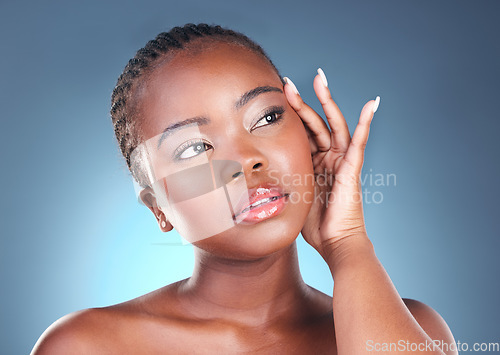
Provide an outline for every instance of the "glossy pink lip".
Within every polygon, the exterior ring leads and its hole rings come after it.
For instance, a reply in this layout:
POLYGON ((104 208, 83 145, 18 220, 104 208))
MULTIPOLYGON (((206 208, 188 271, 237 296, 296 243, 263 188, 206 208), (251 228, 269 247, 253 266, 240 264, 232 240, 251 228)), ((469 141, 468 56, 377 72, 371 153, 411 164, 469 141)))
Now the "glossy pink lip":
POLYGON ((235 210, 235 216, 232 218, 238 223, 243 222, 256 223, 267 219, 279 214, 285 206, 285 203, 289 195, 288 193, 284 193, 279 187, 274 187, 261 185, 259 186, 248 190, 248 203, 242 206, 240 202, 235 210))

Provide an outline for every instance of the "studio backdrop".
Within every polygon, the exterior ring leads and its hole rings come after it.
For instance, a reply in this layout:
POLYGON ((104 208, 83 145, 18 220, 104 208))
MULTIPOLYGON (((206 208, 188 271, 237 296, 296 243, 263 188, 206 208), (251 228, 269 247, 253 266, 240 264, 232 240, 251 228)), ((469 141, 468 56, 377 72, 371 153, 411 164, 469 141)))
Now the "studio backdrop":
MULTIPOLYGON (((83 308, 100 307, 122 302, 191 275, 194 251, 175 232, 161 233, 150 211, 137 201, 132 179, 116 144, 109 113, 111 92, 128 59, 157 33, 188 22, 218 24, 241 31, 262 45, 282 74, 292 78, 305 101, 321 113, 311 85, 318 66, 326 72, 332 93, 353 131, 363 104, 380 94, 381 104, 372 124, 362 176, 367 230, 378 255, 402 297, 418 299, 434 308, 445 318, 458 342, 500 342, 499 327, 500 312, 498 198, 500 116, 497 111, 500 94, 500 2, 491 0, 469 1, 442 0, 266 1, 93 1, 3 1, 0 5, 0 38, 1 178, 0 281, 0 353, 5 354, 28 354, 43 331, 61 316, 83 308)), ((331 295, 333 284, 328 268, 319 255, 298 236, 299 259, 304 280, 312 286, 331 295)))

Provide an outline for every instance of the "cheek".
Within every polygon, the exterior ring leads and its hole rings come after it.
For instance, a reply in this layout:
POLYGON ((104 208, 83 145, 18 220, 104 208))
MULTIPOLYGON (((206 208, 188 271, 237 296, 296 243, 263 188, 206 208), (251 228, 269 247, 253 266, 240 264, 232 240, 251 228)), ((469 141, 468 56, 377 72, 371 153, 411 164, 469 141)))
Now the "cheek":
POLYGON ((290 191, 290 203, 295 205, 298 220, 306 216, 314 199, 314 190, 315 180, 314 171, 309 142, 306 131, 300 118, 296 115, 295 119, 292 119, 286 133, 283 143, 285 153, 281 156, 288 156, 281 172, 281 184, 290 191))
POLYGON ((249 200, 244 198, 247 188, 246 180, 241 179, 221 186, 213 184, 212 174, 208 174, 204 178, 202 173, 198 170, 197 179, 189 181, 189 174, 182 174, 181 179, 166 178, 154 186, 154 190, 157 197, 164 196, 157 199, 158 204, 166 214, 168 219, 180 235, 187 241, 193 243, 214 236, 232 228, 236 225, 233 214, 239 203, 247 204, 249 200))
POLYGON ((287 162, 287 173, 292 174, 313 174, 313 166, 310 147, 307 133, 303 124, 299 117, 295 113, 289 120, 281 133, 277 142, 279 146, 277 157, 277 159, 281 158, 287 162))
POLYGON ((194 198, 179 202, 170 205, 169 210, 169 216, 173 226, 184 239, 191 243, 208 238, 232 228, 235 224, 233 220, 231 210, 224 189, 221 188, 194 198))

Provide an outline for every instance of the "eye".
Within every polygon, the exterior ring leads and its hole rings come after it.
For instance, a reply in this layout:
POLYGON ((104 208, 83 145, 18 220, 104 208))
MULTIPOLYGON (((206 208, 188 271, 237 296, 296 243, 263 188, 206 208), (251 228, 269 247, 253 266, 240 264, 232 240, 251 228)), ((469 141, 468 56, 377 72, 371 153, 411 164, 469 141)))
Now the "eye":
POLYGON ((284 111, 285 110, 281 107, 275 107, 266 112, 263 117, 258 120, 256 124, 252 127, 252 130, 256 128, 257 128, 271 124, 273 124, 280 120, 284 111))
POLYGON ((185 143, 179 147, 176 151, 174 155, 178 160, 188 159, 196 156, 212 148, 212 146, 200 140, 195 141, 190 141, 185 143))

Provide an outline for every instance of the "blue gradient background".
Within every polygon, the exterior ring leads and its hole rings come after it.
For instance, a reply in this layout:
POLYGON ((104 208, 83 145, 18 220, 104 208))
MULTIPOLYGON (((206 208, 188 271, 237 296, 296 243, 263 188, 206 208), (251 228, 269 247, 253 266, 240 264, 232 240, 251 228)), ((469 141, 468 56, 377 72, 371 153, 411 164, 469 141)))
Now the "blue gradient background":
MULTIPOLYGON (((0 345, 2 354, 28 354, 41 333, 56 319, 75 310, 125 301, 190 275, 193 264, 192 247, 160 245, 166 241, 180 241, 177 235, 160 233, 149 210, 137 203, 129 174, 117 148, 108 112, 111 91, 128 58, 159 32, 187 22, 219 23, 245 33, 263 45, 282 73, 292 78, 306 100, 319 110, 312 88, 312 80, 318 65, 326 71, 332 92, 353 130, 363 103, 379 94, 383 98, 372 129, 366 155, 364 173, 396 174, 398 184, 384 187, 364 186, 383 193, 384 203, 365 205, 367 228, 378 255, 402 296, 418 299, 432 306, 447 320, 457 340, 464 342, 500 341, 499 328, 500 311, 498 201, 500 119, 497 108, 500 96, 500 1, 418 1, 380 0, 283 2, 273 1, 187 1, 110 1, 93 1, 3 1, 0 5, 0 78, 2 188, 0 244, 0 345)), ((321 258, 299 236, 300 260, 305 281, 331 295, 332 279, 321 258)))

